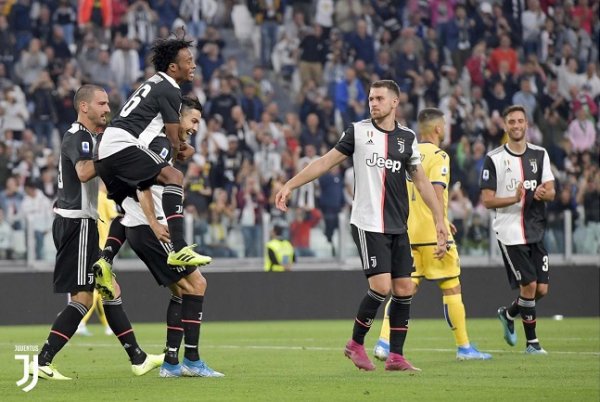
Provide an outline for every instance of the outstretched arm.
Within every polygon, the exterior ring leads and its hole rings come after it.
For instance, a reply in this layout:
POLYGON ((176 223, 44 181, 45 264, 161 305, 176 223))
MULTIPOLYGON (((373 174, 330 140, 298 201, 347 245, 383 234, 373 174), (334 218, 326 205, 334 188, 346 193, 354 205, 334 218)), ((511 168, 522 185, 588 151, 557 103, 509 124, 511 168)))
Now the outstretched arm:
POLYGON ((327 153, 327 154, 312 162, 290 180, 286 182, 276 195, 275 199, 275 203, 278 208, 283 211, 287 211, 287 201, 293 190, 319 177, 333 167, 344 161, 347 157, 346 155, 334 148, 327 153))

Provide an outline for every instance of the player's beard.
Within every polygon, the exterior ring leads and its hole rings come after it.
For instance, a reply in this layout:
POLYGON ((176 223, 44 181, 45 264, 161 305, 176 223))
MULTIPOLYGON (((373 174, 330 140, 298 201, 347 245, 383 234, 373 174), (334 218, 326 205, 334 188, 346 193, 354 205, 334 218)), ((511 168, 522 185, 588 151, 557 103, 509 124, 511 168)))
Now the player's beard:
POLYGON ((520 141, 524 139, 526 134, 526 130, 524 128, 523 130, 519 130, 511 131, 508 132, 508 135, 511 140, 516 142, 520 141), (516 137, 515 134, 515 133, 517 133, 516 137))

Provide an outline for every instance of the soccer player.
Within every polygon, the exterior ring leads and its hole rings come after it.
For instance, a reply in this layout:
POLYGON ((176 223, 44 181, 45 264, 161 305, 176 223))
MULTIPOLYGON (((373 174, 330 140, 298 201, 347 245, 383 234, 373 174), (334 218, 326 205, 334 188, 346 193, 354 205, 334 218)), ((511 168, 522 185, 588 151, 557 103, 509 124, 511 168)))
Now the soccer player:
MULTIPOLYGON (((490 354, 481 352, 469 343, 466 325, 465 307, 462 301, 460 281, 460 264, 457 249, 453 239, 449 237, 449 250, 441 260, 435 258, 434 254, 437 244, 437 237, 433 227, 428 227, 422 223, 432 221, 431 213, 416 190, 410 179, 407 183, 409 198, 410 213, 408 219, 408 230, 416 271, 412 273, 412 280, 415 285, 415 294, 422 279, 435 280, 442 292, 444 316, 453 333, 457 347, 457 360, 486 360, 491 358, 490 354)), ((445 124, 443 111, 435 108, 427 108, 418 113, 418 123, 420 139, 418 147, 424 172, 432 184, 439 202, 443 206, 446 228, 452 233, 451 226, 447 218, 448 196, 448 187, 450 180, 450 161, 448 155, 438 147, 445 137, 445 124)), ((389 353, 389 317, 386 313, 382 327, 379 340, 374 350, 374 356, 380 360, 386 360, 389 353)), ((391 301, 384 309, 387 313, 391 301)))
MULTIPOLYGON (((184 239, 183 188, 183 174, 149 149, 142 139, 146 136, 152 139, 163 130, 171 144, 175 158, 177 153, 191 147, 179 139, 181 99, 180 83, 193 80, 195 68, 194 58, 189 48, 192 42, 181 39, 159 39, 152 46, 152 62, 157 73, 144 82, 129 98, 113 119, 104 133, 99 145, 96 166, 99 175, 105 183, 111 197, 122 192, 123 184, 135 189, 144 190, 157 183, 164 186, 162 202, 171 239, 174 249, 168 253, 168 264, 176 266, 196 266, 205 265, 211 262, 211 258, 197 253, 193 250, 193 245, 187 245, 184 239)), ((96 278, 99 285, 105 289, 107 295, 113 296, 112 273, 104 266, 96 278)))
MULTIPOLYGON (((38 356, 38 377, 51 380, 68 380, 72 379, 61 374, 52 363, 55 356, 64 346, 74 334, 82 318, 87 313, 93 302, 94 276, 92 266, 98 257, 99 238, 97 224, 98 180, 94 166, 93 159, 96 142, 96 132, 106 125, 106 116, 109 112, 108 95, 101 87, 93 85, 84 85, 76 93, 74 102, 79 118, 64 135, 59 159, 58 196, 54 210, 56 215, 52 230, 57 253, 54 274, 54 292, 59 293, 71 293, 71 300, 67 306, 56 318, 47 339, 38 356)), ((134 374, 142 375, 161 364, 162 355, 147 355, 138 345, 130 322, 121 304, 105 309, 110 326, 123 345, 130 358, 134 374)), ((34 373, 33 361, 30 367, 30 373, 34 373)))
MULTIPOLYGON (((167 254, 173 247, 170 242, 161 201, 164 187, 159 185, 153 185, 150 189, 152 196, 152 203, 146 206, 141 198, 139 203, 131 197, 125 198, 121 205, 126 214, 115 219, 111 224, 107 245, 102 252, 102 258, 112 260, 126 239, 134 251, 145 264, 159 285, 169 287, 172 293, 167 311, 167 338, 165 358, 159 373, 161 377, 195 376, 202 377, 223 377, 223 374, 212 369, 200 358, 198 348, 204 296, 207 285, 206 280, 196 267, 181 267, 167 265, 167 254), (182 338, 185 338, 184 362, 180 365, 178 356, 182 338), (161 225, 163 230, 151 229, 157 225, 161 225), (157 237, 156 233, 162 233, 160 241, 157 237)), ((197 131, 201 118, 202 107, 196 99, 185 97, 182 104, 180 132, 180 139, 185 142, 190 134, 197 131)), ((171 147, 168 139, 163 135, 157 135, 147 147, 168 162, 171 158, 171 147)))
POLYGON ((526 133, 528 126, 524 107, 520 105, 511 105, 503 112, 503 116, 508 139, 506 144, 488 153, 485 159, 480 179, 483 205, 496 211, 493 227, 496 234, 511 287, 519 290, 519 297, 507 308, 502 306, 498 310, 498 317, 502 324, 506 342, 513 347, 518 339, 514 327, 514 320, 519 314, 522 319, 526 340, 526 354, 548 354, 540 345, 536 332, 536 301, 548 293, 549 267, 548 254, 543 245, 543 239, 546 226, 545 203, 554 199, 555 195, 554 177, 551 171, 549 156, 544 148, 526 142, 526 133))
MULTIPOLYGON (((382 80, 372 83, 369 94, 369 103, 371 118, 353 123, 345 130, 335 147, 322 157, 312 162, 286 183, 276 195, 276 206, 283 211, 287 210, 286 202, 293 190, 321 176, 331 168, 352 155, 355 174, 355 192, 351 215, 351 229, 362 263, 363 271, 367 278, 369 288, 360 305, 354 324, 352 337, 346 345, 344 353, 359 369, 374 370, 376 366, 369 360, 364 347, 364 339, 374 320, 381 304, 391 291, 392 301, 390 308, 390 353, 385 365, 386 370, 402 370, 419 371, 403 355, 403 346, 407 333, 413 286, 410 277, 414 266, 407 232, 408 200, 405 174, 409 174, 428 207, 432 210, 436 228, 436 258, 442 258, 446 252, 448 234, 441 205, 437 201, 435 193, 420 164, 420 157, 415 132, 395 122, 395 111, 399 101, 400 88, 393 80, 382 80)), ((421 225, 430 225, 434 222, 422 222, 421 225)))

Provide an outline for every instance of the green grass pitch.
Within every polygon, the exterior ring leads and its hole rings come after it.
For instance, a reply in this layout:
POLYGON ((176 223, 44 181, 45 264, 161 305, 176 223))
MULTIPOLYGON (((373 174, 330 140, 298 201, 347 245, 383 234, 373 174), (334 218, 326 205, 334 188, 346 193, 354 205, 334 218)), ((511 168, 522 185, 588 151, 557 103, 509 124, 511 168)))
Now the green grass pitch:
MULTIPOLYGON (((352 320, 332 321, 231 322, 227 323, 205 321, 202 327, 201 355, 211 367, 226 374, 225 378, 190 378, 160 379, 156 370, 143 377, 133 377, 125 353, 114 336, 105 336, 98 325, 91 325, 94 337, 75 336, 54 361, 62 373, 77 379, 67 382, 52 382, 40 380, 35 388, 27 394, 14 384, 22 376, 22 362, 14 359, 16 345, 41 345, 50 326, 0 327, 0 400, 71 401, 369 401, 600 401, 600 318, 567 318, 561 321, 538 319, 538 336, 550 354, 546 356, 525 356, 522 326, 518 323, 519 345, 513 348, 504 343, 499 322, 493 319, 472 319, 468 321, 470 339, 481 349, 493 353, 492 361, 456 362, 452 336, 443 319, 434 320, 412 319, 404 353, 422 372, 418 373, 386 372, 381 362, 376 362, 377 370, 373 372, 358 371, 343 355, 343 346, 351 334, 352 320)), ((139 341, 147 352, 158 353, 162 350, 165 334, 164 324, 133 324, 139 341)), ((371 354, 380 326, 375 325, 367 337, 366 346, 371 354)))

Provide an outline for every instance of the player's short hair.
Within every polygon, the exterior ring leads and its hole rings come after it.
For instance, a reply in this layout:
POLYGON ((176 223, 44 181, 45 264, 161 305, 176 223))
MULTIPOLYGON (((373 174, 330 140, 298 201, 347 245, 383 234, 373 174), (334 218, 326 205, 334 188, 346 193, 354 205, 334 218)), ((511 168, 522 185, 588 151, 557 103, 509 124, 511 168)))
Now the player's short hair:
POLYGON ((398 85, 395 81, 391 80, 379 80, 377 81, 376 81, 371 84, 371 88, 386 88, 392 92, 393 92, 396 97, 400 97, 400 89, 398 85))
POLYGON ((151 60, 156 72, 166 72, 171 63, 176 63, 177 58, 180 50, 189 48, 192 44, 192 41, 176 38, 171 38, 167 39, 157 39, 153 44, 151 49, 152 53, 152 56, 151 60))
POLYGON ((96 91, 105 91, 103 87, 93 84, 85 84, 80 87, 76 92, 74 98, 74 107, 77 112, 79 112, 79 104, 82 102, 91 102, 96 91))
POLYGON ((526 112, 524 106, 520 105, 516 104, 518 105, 513 105, 506 107, 502 113, 503 120, 504 119, 506 119, 507 115, 516 111, 519 111, 526 115, 526 112))
POLYGON ((186 110, 194 109, 198 110, 201 114, 203 112, 203 108, 201 104, 197 98, 192 96, 187 95, 182 98, 182 107, 181 109, 182 113, 186 110))
POLYGON ((418 114, 417 120, 419 125, 426 124, 432 121, 440 118, 444 116, 444 114, 440 109, 436 108, 426 108, 421 110, 418 114))

